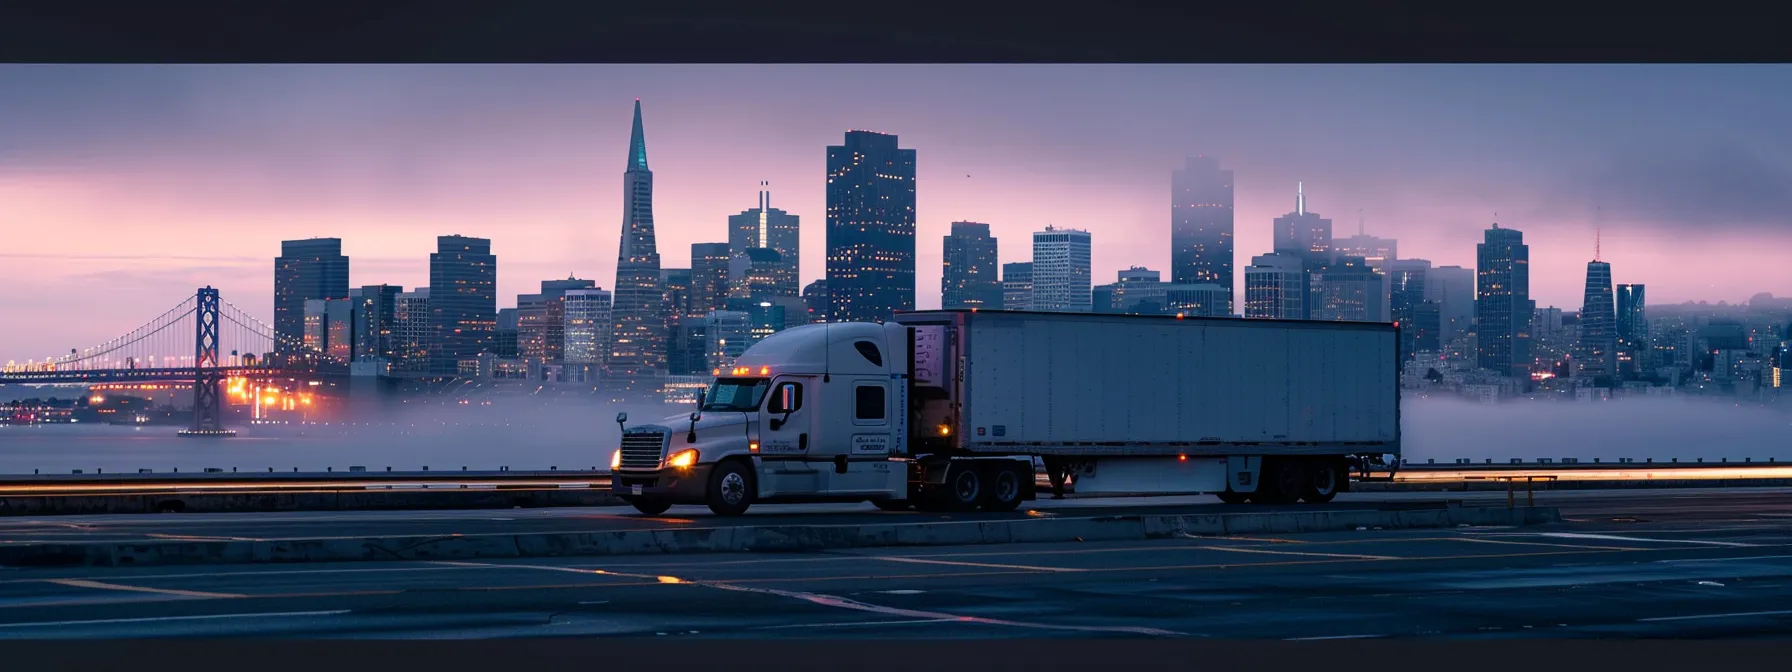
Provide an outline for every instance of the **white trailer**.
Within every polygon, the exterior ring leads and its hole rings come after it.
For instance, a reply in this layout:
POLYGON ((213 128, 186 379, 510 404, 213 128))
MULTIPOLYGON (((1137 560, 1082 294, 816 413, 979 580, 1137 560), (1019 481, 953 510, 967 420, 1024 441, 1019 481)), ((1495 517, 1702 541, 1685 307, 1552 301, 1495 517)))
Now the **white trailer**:
POLYGON ((1398 337, 1392 324, 948 310, 903 313, 887 324, 846 323, 810 325, 774 334, 748 349, 730 371, 719 371, 695 414, 653 425, 628 426, 612 463, 614 490, 645 513, 656 514, 677 503, 706 503, 719 514, 738 514, 754 502, 872 501, 885 508, 1010 510, 1034 496, 1033 458, 1042 458, 1055 484, 1072 478, 1079 494, 1216 494, 1228 502, 1327 502, 1349 486, 1351 468, 1399 455, 1398 337))

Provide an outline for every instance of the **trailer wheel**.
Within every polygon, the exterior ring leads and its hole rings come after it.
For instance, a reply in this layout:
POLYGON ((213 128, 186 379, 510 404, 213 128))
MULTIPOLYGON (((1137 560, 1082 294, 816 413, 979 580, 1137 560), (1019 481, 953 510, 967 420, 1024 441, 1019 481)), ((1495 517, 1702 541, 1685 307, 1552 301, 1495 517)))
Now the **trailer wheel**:
POLYGON ((995 512, 1011 512, 1018 508, 1023 500, 1023 484, 1020 476, 1016 469, 1005 467, 995 469, 981 507, 986 511, 995 512))
POLYGON ((1300 460, 1284 458, 1265 458, 1262 472, 1263 474, 1256 493, 1250 498, 1253 502, 1264 504, 1289 504, 1298 500, 1307 487, 1307 472, 1304 465, 1300 460))
POLYGON ((754 485, 750 471, 739 460, 727 460, 717 464, 709 480, 706 498, 707 506, 718 516, 735 516, 743 514, 751 504, 754 497, 754 485))
POLYGON ((1247 493, 1239 493, 1229 490, 1215 494, 1220 500, 1220 501, 1227 504, 1245 504, 1252 496, 1247 493))
POLYGON ((949 468, 945 486, 942 492, 946 504, 953 510, 970 510, 976 508, 982 501, 985 485, 983 476, 973 465, 966 463, 954 463, 949 468))
POLYGON ((629 503, 641 513, 648 516, 657 516, 666 512, 670 508, 671 504, 665 501, 648 499, 633 499, 629 503))
POLYGON ((1334 460, 1315 460, 1308 465, 1307 481, 1300 498, 1304 503, 1321 504, 1332 501, 1341 490, 1343 481, 1348 478, 1340 463, 1334 460))

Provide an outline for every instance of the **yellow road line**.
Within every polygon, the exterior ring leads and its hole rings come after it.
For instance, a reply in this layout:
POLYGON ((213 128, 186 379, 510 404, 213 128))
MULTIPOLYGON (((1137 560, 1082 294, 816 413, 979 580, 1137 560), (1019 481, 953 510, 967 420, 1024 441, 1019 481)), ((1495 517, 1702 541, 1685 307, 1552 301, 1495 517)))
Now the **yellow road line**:
POLYGON ((145 587, 78 579, 49 579, 45 582, 66 586, 119 591, 141 592, 176 596, 200 598, 240 598, 246 595, 145 587))

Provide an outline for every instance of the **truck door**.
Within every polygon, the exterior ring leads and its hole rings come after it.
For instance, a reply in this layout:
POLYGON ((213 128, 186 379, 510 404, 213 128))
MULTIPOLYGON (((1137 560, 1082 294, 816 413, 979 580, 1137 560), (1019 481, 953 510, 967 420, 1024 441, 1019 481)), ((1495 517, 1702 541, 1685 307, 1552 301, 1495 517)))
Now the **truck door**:
POLYGON ((815 433, 813 408, 816 401, 811 398, 816 389, 811 378, 803 376, 778 376, 773 382, 760 418, 758 454, 763 465, 760 492, 762 496, 822 494, 825 489, 827 465, 810 461, 815 433))
POLYGON ((859 377, 852 381, 851 394, 848 400, 851 405, 851 426, 847 439, 831 457, 833 462, 829 471, 829 495, 887 494, 891 488, 893 463, 888 460, 893 447, 892 429, 896 424, 893 405, 892 382, 889 378, 859 377))

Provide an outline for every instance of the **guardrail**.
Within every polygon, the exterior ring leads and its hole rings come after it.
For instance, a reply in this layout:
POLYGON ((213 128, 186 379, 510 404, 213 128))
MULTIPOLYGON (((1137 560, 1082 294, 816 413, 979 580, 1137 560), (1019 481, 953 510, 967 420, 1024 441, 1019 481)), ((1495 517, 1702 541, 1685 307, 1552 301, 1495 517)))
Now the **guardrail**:
POLYGON ((1758 459, 1747 457, 1738 459, 1725 458, 1657 459, 1618 458, 1608 461, 1598 458, 1587 461, 1576 458, 1539 458, 1529 461, 1516 458, 1498 461, 1491 459, 1473 460, 1469 459, 1405 461, 1400 465, 1400 470, 1433 470, 1478 471, 1557 469, 1650 469, 1704 468, 1792 467, 1792 458, 1783 463, 1772 457, 1758 459))

